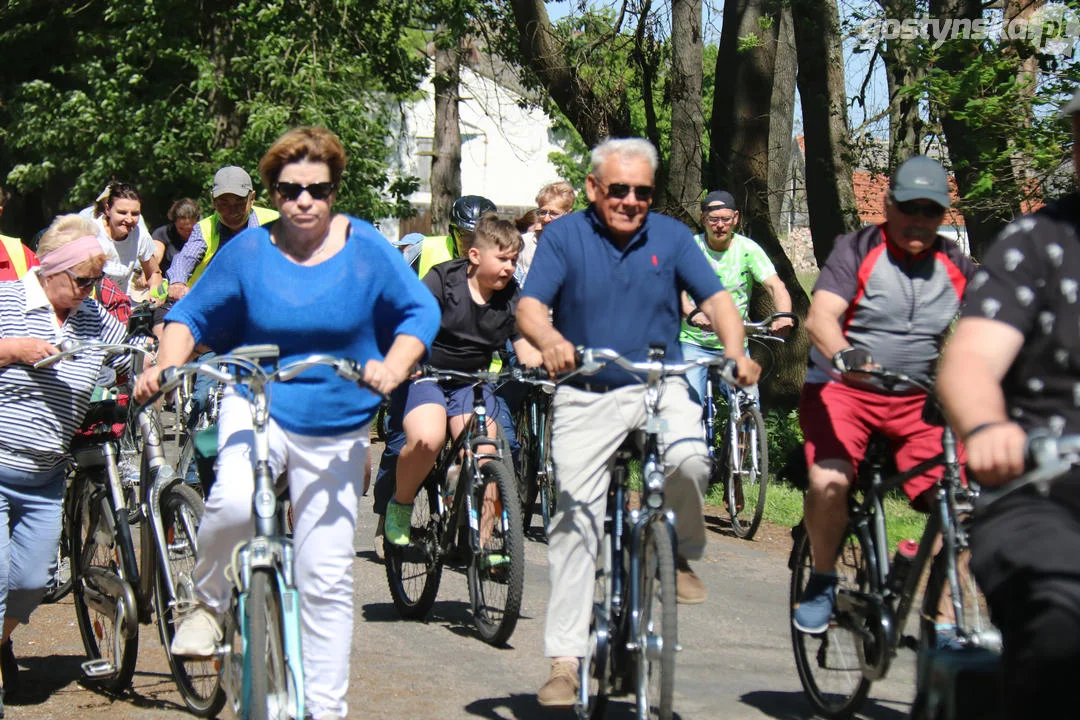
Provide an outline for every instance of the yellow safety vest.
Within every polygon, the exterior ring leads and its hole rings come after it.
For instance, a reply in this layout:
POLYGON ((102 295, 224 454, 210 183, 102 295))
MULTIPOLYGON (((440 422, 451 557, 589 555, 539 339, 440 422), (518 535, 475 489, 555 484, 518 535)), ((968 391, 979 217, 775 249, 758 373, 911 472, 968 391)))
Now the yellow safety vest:
MULTIPOLYGON (((189 287, 193 286, 197 280, 205 270, 218 248, 220 240, 219 225, 219 214, 215 212, 211 216, 200 221, 198 225, 207 246, 203 257, 193 271, 187 283, 189 287)), ((260 226, 278 219, 279 214, 276 210, 254 207, 252 209, 260 226)))
POLYGON ((0 235, 0 242, 6 251, 15 270, 17 278, 21 278, 27 272, 28 268, 26 256, 20 239, 4 235, 0 235))
POLYGON ((451 236, 426 236, 422 242, 419 260, 418 275, 422 279, 432 267, 456 258, 457 254, 456 244, 451 236))

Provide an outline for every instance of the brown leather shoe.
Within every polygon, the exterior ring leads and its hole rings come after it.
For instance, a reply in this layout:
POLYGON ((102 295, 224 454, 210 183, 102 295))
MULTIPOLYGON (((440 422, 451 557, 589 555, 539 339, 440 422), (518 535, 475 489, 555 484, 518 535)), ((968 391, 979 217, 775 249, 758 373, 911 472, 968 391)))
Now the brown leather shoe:
POLYGON ((550 677, 537 693, 539 704, 544 707, 568 709, 573 707, 577 699, 579 689, 578 668, 574 663, 566 661, 557 661, 552 664, 550 677))
POLYGON ((706 588, 701 580, 690 567, 687 560, 681 556, 676 559, 676 578, 677 600, 678 604, 699 604, 705 601, 707 594, 706 588))

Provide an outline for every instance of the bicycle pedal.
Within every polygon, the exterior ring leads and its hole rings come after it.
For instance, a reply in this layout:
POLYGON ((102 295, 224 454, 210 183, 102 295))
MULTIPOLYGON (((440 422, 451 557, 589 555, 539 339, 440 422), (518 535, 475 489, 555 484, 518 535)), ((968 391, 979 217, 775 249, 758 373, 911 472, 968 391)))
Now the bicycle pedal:
POLYGON ((107 677, 115 674, 116 670, 115 666, 107 660, 103 659, 95 659, 86 661, 81 664, 82 671, 86 677, 93 679, 107 677))

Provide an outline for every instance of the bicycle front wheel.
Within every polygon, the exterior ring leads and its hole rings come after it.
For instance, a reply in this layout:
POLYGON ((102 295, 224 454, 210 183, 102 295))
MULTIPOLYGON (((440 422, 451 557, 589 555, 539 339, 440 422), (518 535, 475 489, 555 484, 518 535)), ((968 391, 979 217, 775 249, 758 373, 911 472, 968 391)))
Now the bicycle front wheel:
POLYGON ((675 656, 677 644, 677 621, 675 559, 671 536, 666 525, 660 522, 649 525, 646 531, 641 563, 641 611, 638 632, 637 671, 636 681, 638 717, 642 719, 670 720, 672 716, 675 678, 675 656))
POLYGON ((737 452, 728 453, 729 470, 726 497, 733 530, 738 537, 751 540, 760 525, 765 507, 769 475, 767 434, 763 418, 758 408, 753 404, 744 406, 739 418, 735 438, 738 445, 737 452))
POLYGON ((430 611, 437 596, 442 574, 442 562, 438 546, 439 538, 438 489, 430 476, 419 489, 414 500, 411 522, 410 543, 407 547, 396 546, 384 540, 385 566, 388 585, 395 608, 402 617, 408 619, 423 619, 430 611))
MULTIPOLYGON (((791 635, 798 674, 808 700, 818 713, 827 718, 849 718, 864 701, 872 682, 864 677, 861 667, 861 638, 855 630, 857 620, 853 618, 839 618, 835 615, 825 633, 810 636, 791 625, 791 635)), ((868 592, 868 571, 864 557, 864 549, 855 534, 847 534, 842 543, 837 563, 838 584, 836 592, 853 591, 868 592)), ((811 548, 808 536, 804 530, 800 535, 793 550, 790 595, 790 606, 792 615, 810 577, 812 566, 811 548)))
POLYGON ((474 621, 480 636, 491 645, 503 645, 512 634, 520 613, 524 574, 524 543, 518 499, 513 486, 512 473, 503 461, 493 459, 478 468, 477 479, 471 488, 473 507, 479 518, 478 551, 472 553, 468 568, 469 591, 474 621))
POLYGON ((83 667, 88 668, 89 682, 110 692, 120 692, 130 685, 134 673, 138 646, 138 620, 134 592, 128 580, 124 578, 123 559, 125 554, 133 552, 128 531, 125 543, 116 523, 127 521, 126 511, 121 509, 119 518, 114 517, 104 489, 96 486, 88 479, 76 477, 78 487, 71 519, 70 537, 71 543, 70 555, 74 565, 74 605, 83 645, 91 662, 83 667))
POLYGON ((991 622, 987 600, 979 588, 969 567, 970 551, 965 549, 956 555, 956 569, 959 588, 959 598, 953 599, 948 576, 948 558, 943 548, 933 560, 924 595, 920 627, 920 646, 925 649, 937 647, 936 633, 938 624, 955 628, 955 641, 965 647, 984 647, 995 651, 1000 650, 1001 635, 991 622))
POLYGON ((539 490, 537 456, 539 449, 538 439, 536 435, 537 430, 532 421, 532 411, 534 404, 532 398, 527 398, 522 404, 515 419, 515 425, 519 447, 517 462, 518 472, 517 490, 520 499, 523 531, 527 531, 530 527, 539 490))
POLYGON ((248 660, 251 676, 248 684, 250 694, 246 701, 247 717, 251 720, 286 720, 293 717, 295 710, 297 689, 287 667, 285 651, 282 600, 276 575, 273 571, 265 568, 253 570, 250 588, 245 606, 246 620, 249 629, 248 660))
POLYGON ((160 506, 168 567, 157 567, 155 590, 155 603, 157 610, 159 632, 172 673, 180 693, 191 712, 200 717, 214 717, 221 709, 226 698, 220 684, 219 658, 182 657, 173 655, 170 649, 172 640, 185 608, 192 607, 195 601, 193 572, 198 555, 197 530, 204 511, 203 501, 195 490, 177 481, 165 490, 161 497, 160 506), (174 595, 169 597, 167 577, 171 578, 174 595))

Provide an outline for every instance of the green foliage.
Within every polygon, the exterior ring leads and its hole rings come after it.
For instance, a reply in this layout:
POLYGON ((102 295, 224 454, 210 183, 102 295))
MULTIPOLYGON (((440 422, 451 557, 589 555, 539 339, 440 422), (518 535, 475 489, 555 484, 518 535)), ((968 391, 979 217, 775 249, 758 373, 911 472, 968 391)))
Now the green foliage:
POLYGON ((25 0, 0 11, 0 52, 9 64, 0 86, 1 168, 8 168, 4 182, 17 192, 33 195, 54 211, 87 205, 113 177, 137 183, 157 220, 173 199, 184 194, 205 199, 213 172, 223 164, 239 164, 255 177, 258 160, 281 131, 300 124, 323 124, 341 137, 350 160, 337 207, 371 218, 409 212, 403 196, 414 184, 390 170, 396 101, 414 91, 426 64, 403 35, 415 8, 404 0, 387 0, 373 5, 361 0, 240 0, 97 0, 76 6, 42 0, 25 0))

